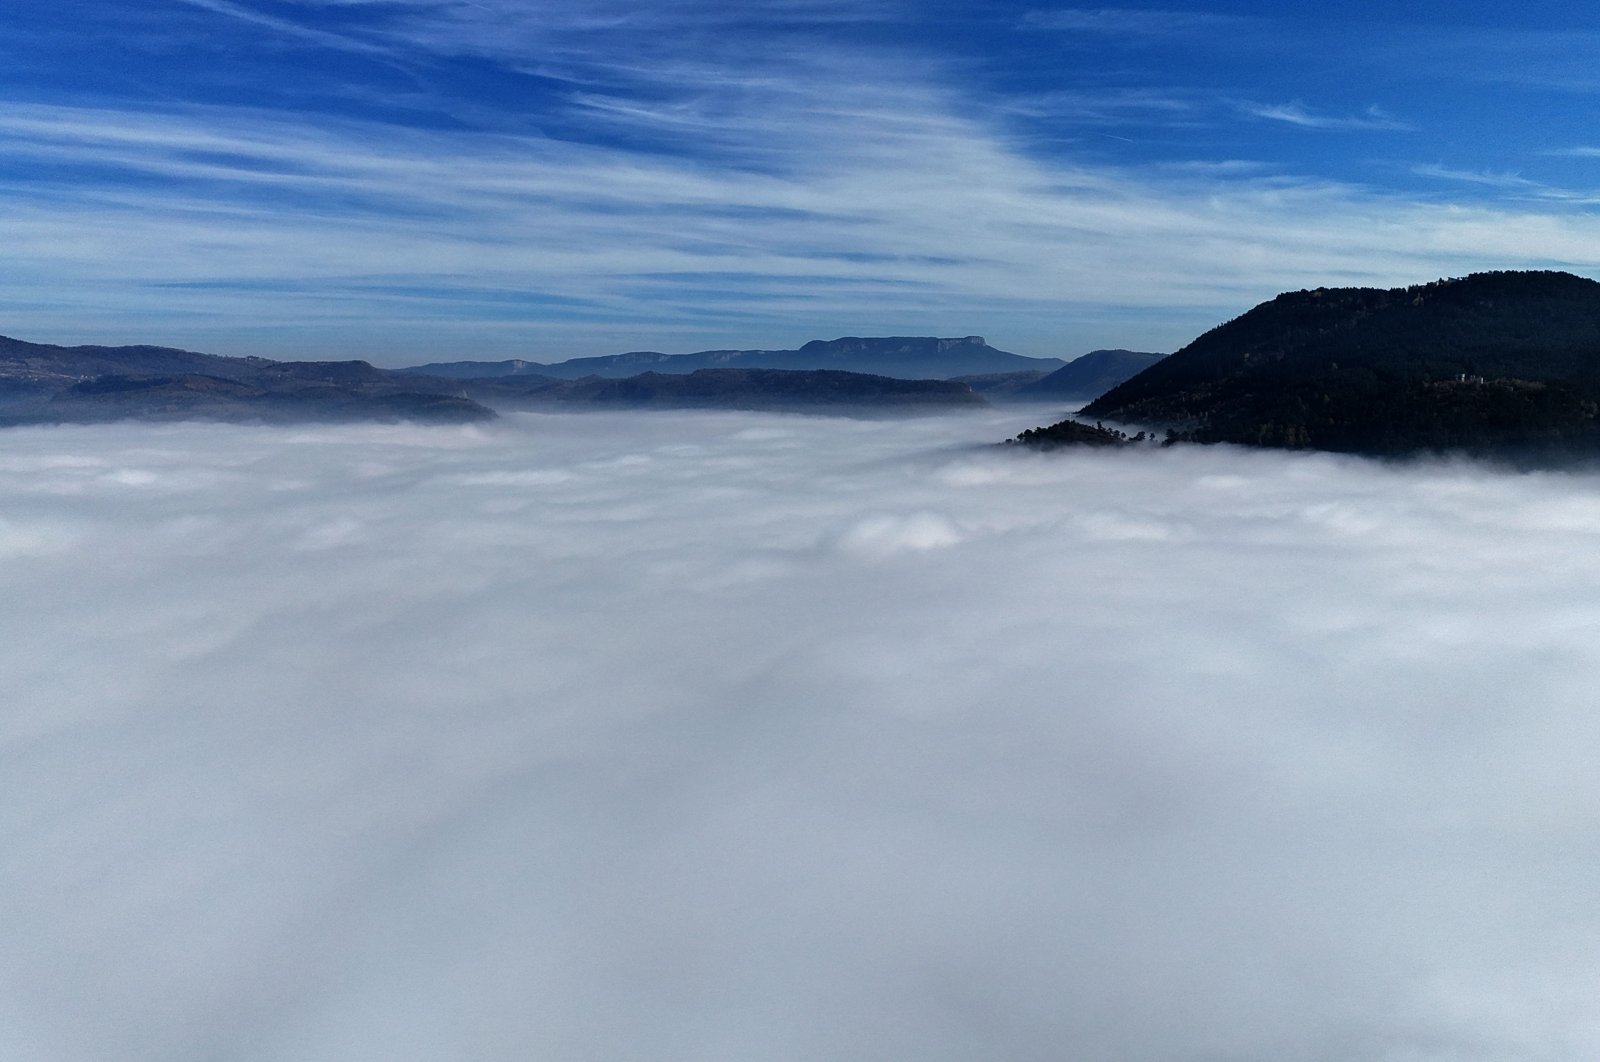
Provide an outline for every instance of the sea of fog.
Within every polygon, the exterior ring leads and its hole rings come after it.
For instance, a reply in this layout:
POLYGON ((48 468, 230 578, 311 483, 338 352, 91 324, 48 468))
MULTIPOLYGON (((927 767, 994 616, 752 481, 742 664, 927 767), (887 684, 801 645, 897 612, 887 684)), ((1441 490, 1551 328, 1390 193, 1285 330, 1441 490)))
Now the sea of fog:
POLYGON ((1048 419, 1041 410, 894 421, 703 413, 524 415, 481 428, 105 426, 7 430, 0 451, 0 1052, 4 1060, 719 1062, 1044 1062, 1563 1062, 1600 1056, 1600 477, 1205 448, 1039 454, 983 445, 1048 419))

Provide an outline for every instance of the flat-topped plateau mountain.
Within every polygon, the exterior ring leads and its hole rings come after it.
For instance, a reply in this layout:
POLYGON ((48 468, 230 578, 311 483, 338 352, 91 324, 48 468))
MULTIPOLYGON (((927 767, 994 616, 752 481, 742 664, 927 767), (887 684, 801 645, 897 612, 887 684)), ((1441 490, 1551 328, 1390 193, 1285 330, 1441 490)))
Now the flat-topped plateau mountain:
POLYGON ((1402 288, 1326 288, 1285 293, 1210 331, 1095 399, 1080 415, 1170 431, 1176 439, 1390 455, 1453 451, 1513 457, 1600 453, 1600 283, 1567 273, 1533 271, 1485 273, 1402 288))
POLYGON ((795 350, 713 350, 677 355, 646 351, 573 359, 551 364, 514 360, 496 362, 466 361, 419 365, 400 371, 456 379, 533 375, 570 379, 586 377, 625 378, 647 371, 663 374, 685 374, 707 368, 810 370, 839 370, 905 379, 945 379, 971 375, 1038 371, 1048 373, 1067 364, 1058 358, 1031 358, 990 347, 981 335, 955 338, 917 337, 847 337, 809 342, 795 350))

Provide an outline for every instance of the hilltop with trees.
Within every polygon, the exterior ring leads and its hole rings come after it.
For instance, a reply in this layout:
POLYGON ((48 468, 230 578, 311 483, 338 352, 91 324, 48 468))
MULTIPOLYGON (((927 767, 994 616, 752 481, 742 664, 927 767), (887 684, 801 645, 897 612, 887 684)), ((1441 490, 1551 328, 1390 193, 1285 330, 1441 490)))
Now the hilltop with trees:
POLYGON ((1592 452, 1600 450, 1600 283, 1565 272, 1489 272, 1401 288, 1323 288, 1285 293, 1204 334, 1086 405, 1081 415, 1155 428, 1192 441, 1384 454, 1455 450, 1474 452, 1592 452))

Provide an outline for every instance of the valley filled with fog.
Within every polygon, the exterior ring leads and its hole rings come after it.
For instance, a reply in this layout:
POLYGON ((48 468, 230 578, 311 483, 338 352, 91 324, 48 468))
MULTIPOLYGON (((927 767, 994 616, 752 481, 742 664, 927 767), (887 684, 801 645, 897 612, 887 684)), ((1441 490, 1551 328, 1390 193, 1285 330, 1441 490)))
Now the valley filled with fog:
POLYGON ((988 445, 1059 413, 1016 409, 898 421, 709 413, 515 415, 487 425, 264 428, 195 424, 11 429, 0 455, 0 1057, 45 1060, 919 1060, 1540 1062, 1600 1054, 1599 873, 1600 473, 1514 473, 1463 462, 1399 463, 1220 447, 1041 453, 988 445))

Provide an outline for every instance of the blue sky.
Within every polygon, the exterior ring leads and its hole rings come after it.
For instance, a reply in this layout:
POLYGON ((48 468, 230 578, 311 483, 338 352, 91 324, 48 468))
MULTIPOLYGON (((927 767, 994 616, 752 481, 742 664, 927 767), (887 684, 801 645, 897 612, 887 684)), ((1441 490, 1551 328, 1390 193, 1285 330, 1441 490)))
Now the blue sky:
POLYGON ((1022 354, 1070 356, 1104 345, 1169 350, 1280 290, 1321 285, 1410 283, 1487 268, 1554 267, 1600 277, 1600 31, 1590 4, 1216 3, 1139 7, 863 0, 646 3, 591 0, 10 0, 0 21, 0 333, 51 342, 156 342, 230 354, 366 358, 385 365, 448 357, 557 359, 640 348, 781 347, 843 334, 978 334, 1022 354))

